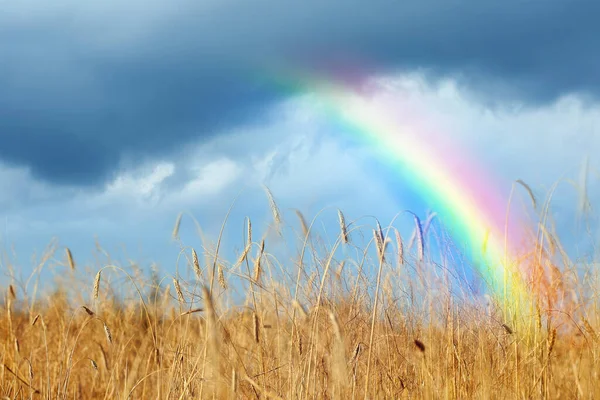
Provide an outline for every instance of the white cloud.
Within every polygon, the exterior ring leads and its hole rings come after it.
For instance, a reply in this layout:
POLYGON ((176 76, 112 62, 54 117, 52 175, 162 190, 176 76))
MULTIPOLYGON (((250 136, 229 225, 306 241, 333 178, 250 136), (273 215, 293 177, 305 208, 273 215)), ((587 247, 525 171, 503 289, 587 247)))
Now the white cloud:
POLYGON ((132 200, 139 203, 148 203, 155 204, 163 196, 161 186, 167 178, 171 177, 175 172, 175 164, 166 162, 160 162, 144 173, 140 174, 138 171, 134 172, 126 172, 120 175, 113 181, 108 184, 103 195, 107 200, 132 200))
POLYGON ((182 189, 168 195, 166 200, 181 206, 187 206, 192 203, 216 201, 218 195, 236 181, 239 177, 242 171, 240 166, 235 162, 227 158, 223 157, 209 163, 203 166, 199 165, 191 167, 194 177, 185 184, 182 189))
MULTIPOLYGON (((595 151, 600 148, 600 103, 591 103, 572 95, 566 96, 547 106, 525 107, 520 104, 504 104, 500 107, 489 107, 487 102, 451 80, 444 80, 434 83, 427 82, 416 73, 399 78, 387 77, 380 80, 385 90, 393 91, 400 100, 399 105, 408 107, 404 112, 415 119, 427 119, 427 124, 469 148, 471 153, 480 161, 481 165, 511 180, 522 178, 536 189, 545 190, 554 182, 564 176, 577 180, 586 155, 590 157, 590 178, 598 176, 597 172, 600 168, 600 159, 593 156, 595 151)), ((599 187, 594 182, 589 188, 595 190, 599 187)), ((593 194, 600 196, 600 191, 593 194)))

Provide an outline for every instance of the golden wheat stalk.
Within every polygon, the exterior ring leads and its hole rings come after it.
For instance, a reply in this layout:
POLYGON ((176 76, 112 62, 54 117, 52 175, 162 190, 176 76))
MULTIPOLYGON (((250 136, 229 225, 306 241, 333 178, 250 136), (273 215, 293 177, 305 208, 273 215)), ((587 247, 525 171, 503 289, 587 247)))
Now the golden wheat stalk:
POLYGON ((192 258, 194 271, 198 280, 201 280, 202 274, 199 261, 198 256, 195 250, 195 249, 192 248, 192 258))
POLYGON ((294 300, 292 304, 295 309, 300 313, 302 318, 305 319, 308 317, 308 314, 304 306, 303 306, 296 300, 294 300))
POLYGON ((382 262, 386 261, 385 260, 385 252, 383 238, 378 230, 373 229, 373 234, 376 245, 377 252, 378 256, 378 259, 382 262))
POLYGON ((535 196, 530 186, 522 180, 521 179, 517 179, 516 182, 522 186, 523 187, 524 187, 528 194, 530 198, 534 209, 537 209, 537 201, 535 196))
POLYGON ((250 246, 251 246, 252 242, 252 226, 250 218, 248 216, 247 221, 247 245, 250 246))
POLYGON ((259 252, 255 260, 254 266, 253 277, 254 281, 257 282, 259 281, 262 269, 261 266, 261 260, 263 256, 265 243, 264 238, 261 242, 260 249, 259 247, 259 252))
POLYGON ((106 322, 103 322, 103 326, 105 334, 106 337, 109 344, 113 344, 113 340, 111 332, 106 322))
POLYGON ((247 258, 248 254, 251 249, 251 244, 247 244, 244 249, 237 261, 236 260, 235 267, 237 267, 243 263, 247 258))
POLYGON ((231 392, 236 395, 238 386, 237 372, 235 368, 232 368, 231 383, 231 392))
POLYGON ((82 306, 81 306, 89 316, 95 316, 95 314, 91 309, 84 305, 82 306))
POLYGON ((94 280, 93 293, 93 299, 96 300, 98 299, 99 295, 99 291, 101 275, 101 269, 96 275, 94 280))
POLYGON ((173 281, 177 296, 180 304, 184 304, 185 303, 185 299, 179 282, 176 278, 173 278, 173 281))
POLYGON ((396 229, 395 234, 397 246, 398 262, 399 265, 404 265, 404 251, 403 242, 400 234, 396 229))
POLYGON ((209 369, 206 373, 209 389, 212 393, 210 394, 217 394, 221 387, 218 383, 220 376, 220 343, 218 335, 217 317, 211 293, 208 287, 202 285, 202 292, 205 305, 206 317, 206 333, 205 362, 204 367, 209 369))
POLYGON ((177 239, 179 238, 179 234, 180 226, 183 214, 181 213, 179 213, 176 219, 176 220, 172 233, 172 237, 173 239, 177 239))
POLYGON ((309 233, 309 229, 305 219, 303 215, 299 210, 295 210, 295 212, 297 216, 300 223, 301 229, 303 233, 303 239, 305 239, 308 237, 309 233))
POLYGON ((334 313, 330 311, 329 316, 334 332, 334 343, 332 351, 332 370, 333 386, 332 391, 334 396, 337 397, 346 388, 348 381, 348 377, 347 364, 344 346, 344 342, 338 321, 334 313))
POLYGON ((349 243, 349 239, 345 218, 341 210, 338 209, 338 216, 341 234, 342 238, 342 242, 346 244, 349 243))
POLYGON ((279 209, 269 188, 265 186, 264 187, 267 195, 274 221, 275 222, 277 227, 279 227, 282 221, 281 222, 281 217, 279 209))
POLYGON ((223 266, 220 262, 218 265, 218 282, 220 286, 224 289, 226 289, 228 288, 227 283, 225 279, 223 270, 223 266))
POLYGON ((191 314, 201 312, 205 310, 202 308, 196 308, 191 310, 190 310, 180 313, 180 316, 190 315, 191 314))
POLYGON ((253 312, 252 316, 253 328, 253 338, 256 343, 259 343, 260 339, 259 334, 260 334, 259 329, 259 321, 258 316, 256 312, 253 312))
POLYGON ((40 391, 29 384, 7 365, 5 364, 3 364, 4 369, 6 370, 14 376, 24 385, 28 387, 35 392, 34 393, 34 394, 38 394, 41 392, 40 391))
POLYGON ((423 262, 424 258, 424 242, 422 226, 419 218, 415 214, 414 218, 417 243, 418 255, 418 260, 423 262))
POLYGON ((71 270, 75 271, 75 263, 72 254, 71 250, 69 248, 65 248, 68 264, 71 270))

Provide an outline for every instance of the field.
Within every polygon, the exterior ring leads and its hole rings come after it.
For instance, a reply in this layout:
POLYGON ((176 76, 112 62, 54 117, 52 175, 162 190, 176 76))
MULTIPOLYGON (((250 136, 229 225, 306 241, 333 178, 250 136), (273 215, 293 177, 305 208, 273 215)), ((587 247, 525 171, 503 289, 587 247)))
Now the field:
POLYGON ((500 302, 476 293, 452 278, 452 270, 432 262, 418 229, 411 241, 372 221, 349 222, 339 213, 339 234, 331 244, 319 235, 317 225, 300 214, 283 229, 280 212, 272 198, 273 223, 267 232, 254 233, 249 220, 227 222, 245 226, 245 245, 234 260, 223 260, 218 242, 194 240, 195 246, 187 246, 179 236, 179 225, 191 220, 177 218, 172 238, 181 245, 182 269, 175 275, 156 271, 150 274, 134 264, 125 266, 106 262, 92 266, 77 265, 77 255, 62 247, 51 247, 28 282, 16 282, 3 289, 3 303, 0 309, 0 399, 124 399, 251 398, 262 399, 322 399, 407 398, 460 399, 600 398, 600 315, 598 311, 598 278, 592 262, 577 268, 561 252, 558 238, 549 231, 532 252, 559 255, 549 287, 553 300, 538 302, 530 314, 508 319, 500 302), (38 278, 50 258, 64 261, 50 292, 38 278), (268 242, 282 232, 280 239, 296 250, 296 259, 277 259, 268 242))

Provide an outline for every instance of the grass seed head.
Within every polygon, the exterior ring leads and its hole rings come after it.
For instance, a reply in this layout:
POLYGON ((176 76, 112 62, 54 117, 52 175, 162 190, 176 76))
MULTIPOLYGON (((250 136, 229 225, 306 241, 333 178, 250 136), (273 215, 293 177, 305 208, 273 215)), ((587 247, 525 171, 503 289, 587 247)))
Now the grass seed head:
POLYGON ((183 213, 181 213, 177 216, 176 220, 172 233, 172 237, 173 239, 177 239, 179 238, 179 234, 180 226, 182 218, 183 213))
POLYGON ((195 250, 195 249, 192 248, 192 258, 194 271, 196 275, 199 280, 201 279, 202 274, 199 261, 198 256, 195 250))
POLYGON ((338 209, 338 216, 341 234, 343 243, 347 244, 349 243, 349 239, 345 218, 341 210, 338 209))
POLYGON ((227 289, 228 288, 227 283, 224 276, 223 268, 222 264, 219 263, 218 266, 218 280, 219 284, 223 289, 227 289))
POLYGON ((414 218, 415 226, 415 230, 417 242, 418 252, 418 259, 419 261, 423 261, 424 257, 424 241, 423 234, 422 225, 419 218, 415 215, 414 218))
POLYGON ((179 303, 181 304, 185 303, 185 299, 179 282, 176 278, 173 278, 173 281, 176 292, 178 299, 179 303))
POLYGON ((279 227, 282 221, 279 209, 269 188, 265 186, 264 188, 266 192, 270 206, 274 221, 275 222, 277 227, 279 227))
POLYGON ((400 234, 396 229, 395 233, 397 246, 398 260, 398 264, 400 265, 404 265, 404 251, 403 242, 400 234))
POLYGON ((247 218, 247 245, 251 245, 252 243, 252 226, 250 218, 247 218))
POLYGON ((67 258, 68 264, 71 270, 75 271, 75 263, 71 252, 69 248, 66 248, 65 250, 67 258))
POLYGON ((91 309, 84 305, 82 307, 89 316, 94 316, 95 314, 91 309))
POLYGON ((308 237, 309 233, 309 229, 305 219, 303 215, 299 210, 295 210, 295 212, 297 216, 300 223, 301 229, 303 233, 303 239, 305 239, 308 237))
POLYGON ((424 353, 426 349, 424 343, 418 339, 415 339, 414 342, 415 346, 417 347, 420 352, 424 353))
POLYGON ((259 335, 259 321, 258 316, 255 311, 254 313, 253 311, 253 319, 252 317, 253 323, 253 337, 255 342, 258 343, 259 343, 260 338, 259 335))
POLYGON ((103 326, 105 334, 106 337, 109 344, 112 344, 113 342, 113 340, 111 332, 108 326, 105 322, 103 322, 103 326))
POLYGON ((96 300, 98 299, 99 295, 99 291, 101 275, 101 271, 98 271, 96 275, 94 280, 93 293, 93 299, 96 300))

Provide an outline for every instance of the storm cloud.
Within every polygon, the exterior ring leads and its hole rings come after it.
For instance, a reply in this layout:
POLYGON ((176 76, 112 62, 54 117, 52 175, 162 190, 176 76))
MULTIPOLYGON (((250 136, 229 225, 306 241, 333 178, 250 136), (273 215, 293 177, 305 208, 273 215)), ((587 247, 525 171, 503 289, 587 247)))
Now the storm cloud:
POLYGON ((262 1, 142 2, 87 4, 69 0, 49 3, 35 1, 1 2, 0 34, 0 161, 28 169, 35 178, 54 184, 96 186, 114 178, 123 162, 166 157, 191 143, 210 139, 231 127, 258 121, 261 112, 284 95, 253 78, 270 68, 301 68, 315 72, 359 68, 362 72, 375 73, 421 69, 434 77, 451 76, 492 98, 500 97, 532 104, 547 103, 566 93, 580 93, 596 99, 600 93, 600 55, 596 43, 600 33, 600 3, 591 0, 507 1, 360 1, 344 0, 289 2, 268 0, 262 1))

